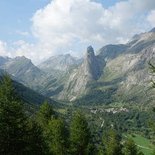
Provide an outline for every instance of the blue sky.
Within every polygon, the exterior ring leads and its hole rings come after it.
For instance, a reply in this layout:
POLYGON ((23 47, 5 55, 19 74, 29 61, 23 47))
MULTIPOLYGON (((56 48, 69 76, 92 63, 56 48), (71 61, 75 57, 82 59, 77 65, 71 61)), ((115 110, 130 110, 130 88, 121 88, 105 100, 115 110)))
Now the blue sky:
MULTIPOLYGON (((22 39, 24 37, 25 40, 30 40, 30 38, 33 42, 33 38, 30 36, 24 36, 19 34, 18 32, 30 32, 31 20, 31 19, 33 15, 37 10, 46 6, 50 1, 51 0, 0 0, 0 39, 10 42, 14 40, 22 39)), ((94 0, 94 1, 102 4, 106 7, 112 6, 113 5, 119 1, 120 0, 94 0)))
MULTIPOLYGON (((51 0, 0 0, 0 39, 8 41, 17 40, 15 39, 20 39, 24 36, 22 36, 17 33, 21 31, 23 32, 30 31, 31 19, 33 15, 36 11, 37 10, 47 5, 50 1, 51 0)), ((31 39, 26 37, 25 37, 25 39, 31 39)))
POLYGON ((34 62, 38 62, 43 59, 47 58, 52 55, 67 53, 70 53, 76 56, 81 56, 84 52, 87 46, 93 45, 96 50, 107 44, 112 43, 114 44, 119 43, 126 43, 134 34, 147 31, 153 27, 155 27, 155 0, 143 0, 143 4, 141 0, 52 0, 0 0, 0 55, 7 55, 12 57, 20 55, 24 55, 29 58, 31 58, 34 62))

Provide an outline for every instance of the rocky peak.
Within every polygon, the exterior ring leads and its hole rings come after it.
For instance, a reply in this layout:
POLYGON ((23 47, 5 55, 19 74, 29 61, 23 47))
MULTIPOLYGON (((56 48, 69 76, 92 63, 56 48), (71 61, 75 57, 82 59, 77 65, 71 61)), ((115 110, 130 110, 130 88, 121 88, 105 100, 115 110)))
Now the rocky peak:
POLYGON ((84 74, 88 76, 90 79, 97 80, 99 78, 100 74, 100 69, 99 64, 97 60, 97 58, 94 53, 94 50, 92 46, 89 46, 87 49, 86 56, 84 60, 84 62, 82 66, 82 67, 84 70, 84 74))
POLYGON ((27 58, 24 56, 17 56, 19 57, 15 57, 15 58, 11 60, 14 62, 21 62, 23 65, 23 63, 28 64, 32 64, 31 60, 27 58))
POLYGON ((86 57, 94 57, 95 56, 93 47, 91 46, 90 46, 87 48, 86 57))
POLYGON ((155 27, 149 31, 150 32, 155 32, 155 27))
POLYGON ((65 86, 65 88, 60 97, 62 100, 62 98, 69 99, 71 101, 75 100, 77 97, 87 93, 88 89, 87 88, 90 82, 98 80, 101 75, 101 72, 100 63, 99 59, 95 56, 93 47, 91 46, 89 46, 86 51, 85 57, 83 62, 81 66, 80 66, 76 69, 73 72, 70 76, 65 86))
POLYGON ((48 59, 40 64, 41 65, 37 66, 46 72, 50 72, 54 70, 62 71, 64 72, 68 71, 71 67, 78 65, 82 64, 80 63, 82 62, 78 59, 77 59, 69 54, 64 54, 66 55, 61 55, 53 56, 48 59))

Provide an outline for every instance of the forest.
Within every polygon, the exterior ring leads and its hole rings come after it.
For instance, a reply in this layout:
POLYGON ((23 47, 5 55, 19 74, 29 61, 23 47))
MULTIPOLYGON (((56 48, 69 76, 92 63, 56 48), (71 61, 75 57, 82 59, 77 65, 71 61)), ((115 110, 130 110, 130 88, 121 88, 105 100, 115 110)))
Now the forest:
MULTIPOLYGON (((0 154, 9 155, 22 155, 26 154, 33 155, 74 155, 142 155, 143 153, 137 146, 134 141, 130 136, 125 136, 124 133, 132 133, 134 128, 140 131, 147 121, 145 121, 149 119, 147 114, 137 113, 136 111, 132 111, 126 115, 125 113, 115 115, 115 116, 109 113, 104 114, 105 122, 106 124, 104 128, 98 128, 94 118, 88 118, 89 114, 85 108, 81 109, 75 107, 69 110, 67 115, 63 115, 59 112, 53 108, 51 102, 50 104, 46 101, 39 106, 34 108, 34 110, 29 110, 31 105, 25 104, 23 100, 18 95, 11 79, 8 75, 4 75, 1 80, 0 87, 0 154), (134 126, 128 121, 126 121, 130 119, 135 121, 134 126), (117 124, 110 125, 110 120, 111 120, 117 124), (128 122, 128 126, 125 126, 125 122, 128 122), (118 125, 117 122, 121 122, 118 125)), ((149 128, 145 128, 142 132, 149 136, 149 133, 154 131, 149 128)))

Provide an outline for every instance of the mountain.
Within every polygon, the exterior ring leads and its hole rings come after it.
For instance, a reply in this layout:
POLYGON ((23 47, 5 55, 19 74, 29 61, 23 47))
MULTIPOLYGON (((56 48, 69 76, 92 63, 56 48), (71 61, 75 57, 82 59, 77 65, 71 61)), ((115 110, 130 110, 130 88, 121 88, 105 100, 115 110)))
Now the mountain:
MULTIPOLYGON (((2 69, 4 70, 11 75, 14 80, 19 82, 32 89, 45 96, 50 97, 57 94, 61 90, 62 86, 60 80, 59 80, 55 77, 58 77, 62 79, 62 75, 61 77, 60 74, 58 70, 52 71, 52 73, 49 73, 40 69, 36 66, 33 64, 31 60, 23 56, 21 57, 12 58, 0 57, 2 61, 1 62, 2 66, 1 64, 0 69, 2 69), (56 73, 58 74, 55 74, 56 73), (60 76, 57 76, 58 75, 60 76)), ((64 75, 64 72, 63 73, 64 75)))
POLYGON ((149 31, 150 32, 155 32, 155 27, 149 31))
POLYGON ((74 57, 69 54, 67 54, 63 55, 53 56, 48 59, 40 64, 38 67, 42 70, 43 70, 49 73, 52 72, 57 71, 61 71, 65 72, 72 68, 73 67, 79 65, 82 61, 83 60, 74 57))
MULTIPOLYGON (((42 104, 46 99, 49 103, 53 104, 54 108, 55 107, 60 105, 55 101, 48 98, 40 94, 29 88, 18 82, 14 80, 12 80, 14 88, 15 88, 15 91, 24 102, 28 105, 32 105, 34 106, 42 104)), ((3 75, 7 74, 2 70, 0 68, 0 80, 2 79, 3 75)))
POLYGON ((98 50, 97 54, 98 52, 98 57, 100 57, 100 58, 105 60, 106 61, 110 59, 114 59, 115 58, 119 55, 123 53, 128 47, 127 45, 119 44, 117 45, 107 45, 103 47, 99 50, 98 50))
POLYGON ((65 84, 67 80, 72 72, 72 70, 76 68, 82 63, 83 59, 79 59, 74 57, 69 54, 67 54, 63 55, 53 56, 48 59, 40 64, 39 66, 38 64, 38 68, 46 73, 45 79, 41 81, 37 89, 40 93, 48 97, 60 98, 59 97, 59 95, 64 89, 65 84))
POLYGON ((73 70, 64 87, 64 90, 60 94, 60 99, 63 99, 73 101, 75 100, 78 104, 108 104, 114 102, 124 102, 145 103, 152 102, 152 98, 154 98, 154 90, 150 90, 150 82, 153 77, 149 72, 149 67, 148 63, 150 60, 153 61, 155 54, 155 34, 154 30, 134 36, 127 44, 107 45, 98 50, 96 57, 92 49, 92 47, 88 47, 86 55, 83 64, 77 68, 73 70))
POLYGON ((102 66, 103 68, 105 63, 103 60, 101 64, 101 62, 99 58, 95 56, 94 50, 91 45, 87 49, 87 50, 83 63, 76 69, 74 69, 69 78, 60 96, 60 99, 69 99, 70 101, 74 100, 78 97, 87 93, 87 87, 89 84, 90 83, 95 81, 98 80, 102 73, 102 66))
POLYGON ((8 57, 7 61, 2 61, 4 62, 0 67, 2 69, 9 73, 10 75, 14 76, 17 80, 18 81, 32 88, 37 84, 39 80, 45 76, 43 75, 45 75, 43 71, 42 71, 31 62, 31 60, 26 58, 27 57, 21 56, 23 57, 9 58, 8 57))
POLYGON ((95 55, 94 49, 90 46, 87 48, 85 56, 83 59, 79 59, 75 58, 68 54, 66 55, 61 55, 52 57, 43 62, 38 66, 33 65, 33 63, 28 59, 24 57, 18 57, 13 59, 7 58, 0 58, 2 60, 1 63, 0 68, 5 69, 9 73, 14 76, 15 76, 17 81, 22 82, 27 86, 48 97, 58 99, 64 101, 69 101, 74 102, 78 104, 107 104, 115 102, 128 103, 147 103, 152 104, 155 96, 155 90, 150 89, 151 85, 150 82, 153 77, 149 72, 149 68, 148 61, 155 63, 154 56, 155 58, 155 28, 151 30, 151 31, 135 35, 129 42, 125 44, 107 45, 98 50, 95 55))
POLYGON ((6 57, 4 57, 0 56, 0 66, 4 65, 4 64, 10 60, 12 58, 6 57))

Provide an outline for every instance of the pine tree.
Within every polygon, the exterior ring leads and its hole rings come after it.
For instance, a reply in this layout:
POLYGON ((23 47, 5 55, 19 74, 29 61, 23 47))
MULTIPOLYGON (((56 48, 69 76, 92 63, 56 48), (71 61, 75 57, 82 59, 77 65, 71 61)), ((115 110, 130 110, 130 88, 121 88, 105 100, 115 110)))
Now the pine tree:
POLYGON ((15 89, 14 89, 12 81, 9 75, 7 74, 4 75, 4 76, 0 78, 0 101, 3 102, 15 101, 19 101, 19 99, 16 93, 15 94, 15 89))
POLYGON ((53 135, 52 135, 54 131, 53 132, 53 127, 51 123, 52 121, 54 124, 54 119, 55 121, 56 117, 55 113, 51 105, 46 101, 40 106, 40 108, 36 115, 36 121, 39 127, 40 126, 42 130, 42 133, 43 137, 45 144, 44 142, 45 146, 46 154, 53 154, 53 147, 51 146, 55 145, 53 143, 52 137, 53 139, 53 135))
POLYGON ((104 153, 102 154, 109 155, 122 155, 122 146, 120 142, 121 142, 121 138, 120 137, 115 130, 112 129, 106 133, 103 137, 103 143, 104 147, 102 151, 104 153))
POLYGON ((18 98, 13 87, 12 81, 8 75, 4 75, 2 79, 0 85, 0 154, 21 154, 25 153, 27 145, 26 139, 27 129, 27 119, 24 113, 23 109, 23 105, 21 101, 18 98))
POLYGON ((84 116, 80 112, 76 112, 73 117, 71 124, 70 131, 71 150, 72 153, 76 155, 83 155, 87 154, 87 150, 90 139, 90 131, 88 127, 88 124, 84 116))
POLYGON ((29 123, 29 128, 28 132, 29 131, 27 136, 27 140, 29 144, 27 148, 27 152, 29 152, 29 154, 36 155, 34 154, 38 155, 42 155, 47 154, 47 148, 43 134, 43 130, 42 129, 35 121, 36 120, 30 120, 29 123))
POLYGON ((135 143, 132 139, 129 139, 125 142, 123 151, 124 155, 139 155, 143 153, 139 151, 135 143))
POLYGON ((39 112, 38 112, 36 117, 37 121, 43 128, 47 126, 49 120, 52 120, 50 119, 55 117, 55 115, 52 107, 46 100, 40 107, 39 112))
POLYGON ((67 151, 66 146, 67 148, 67 131, 65 127, 64 122, 60 119, 51 119, 49 122, 47 129, 46 136, 46 140, 51 154, 58 155, 65 155, 67 151))

